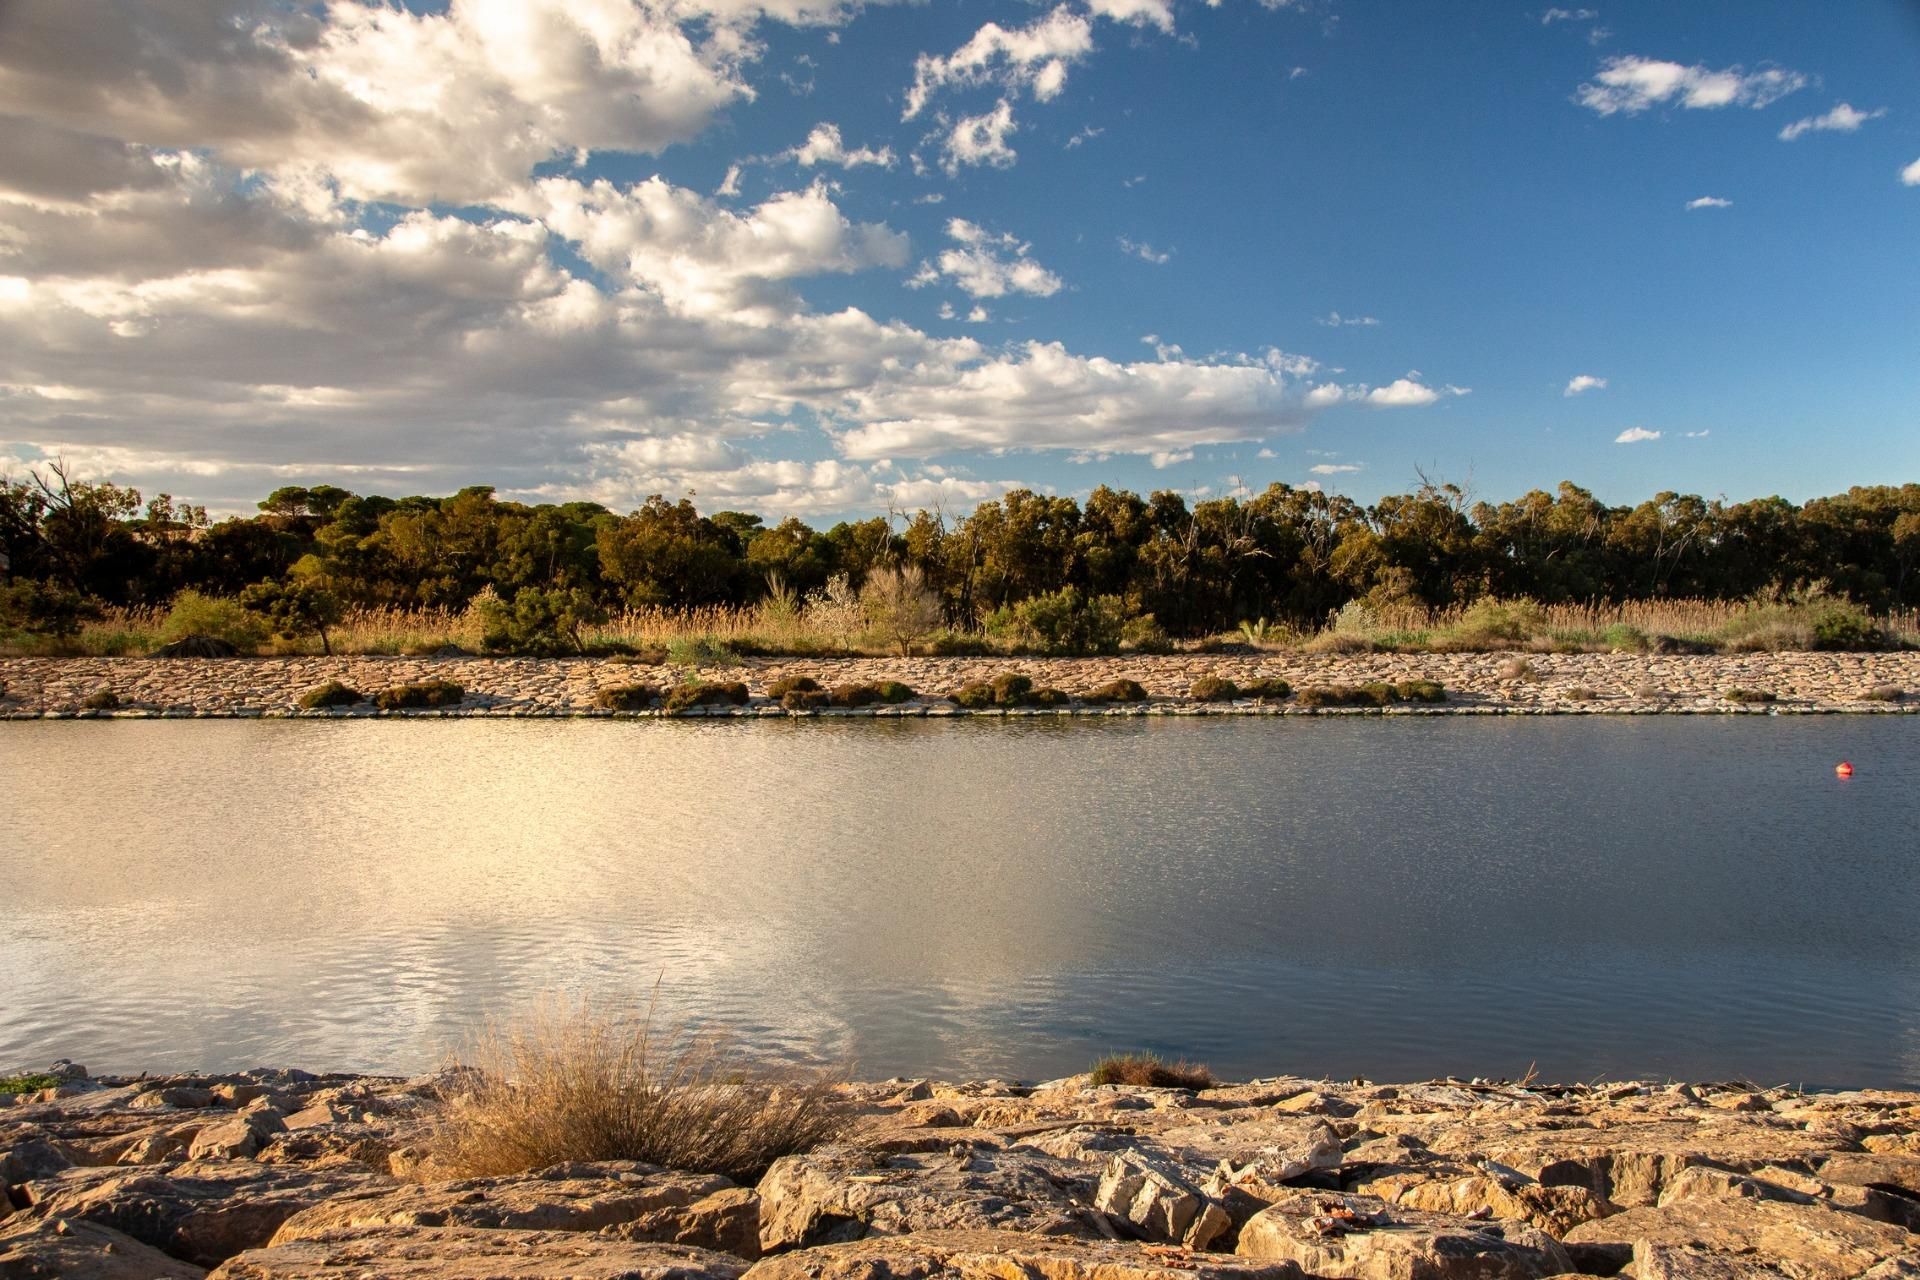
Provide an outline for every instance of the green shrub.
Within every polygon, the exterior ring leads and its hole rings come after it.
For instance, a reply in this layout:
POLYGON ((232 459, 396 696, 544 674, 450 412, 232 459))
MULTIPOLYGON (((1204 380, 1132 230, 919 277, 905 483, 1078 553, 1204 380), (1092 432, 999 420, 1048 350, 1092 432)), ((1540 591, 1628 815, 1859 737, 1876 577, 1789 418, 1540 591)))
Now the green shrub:
POLYGON ((436 679, 391 687, 376 694, 374 700, 376 707, 382 710, 455 707, 466 697, 464 687, 450 681, 436 679))
POLYGON ((665 693, 663 705, 669 713, 678 713, 696 706, 731 705, 745 705, 749 699, 748 687, 742 682, 689 682, 677 686, 665 693))
POLYGON ((1518 656, 1503 663, 1498 672, 1500 678, 1507 680, 1516 680, 1528 683, 1538 682, 1541 678, 1539 671, 1529 659, 1518 656))
MULTIPOLYGON (((284 581, 266 580, 247 587, 239 597, 240 605, 263 618, 275 639, 296 642, 309 635, 318 636, 325 654, 331 654, 330 631, 343 619, 344 604, 326 585, 323 577, 312 574, 291 577, 284 581)), ((300 564, 319 564, 316 558, 308 557, 300 564)), ((295 574, 300 574, 300 565, 296 565, 295 574)))
POLYGON ((815 679, 803 675, 785 677, 770 684, 767 690, 767 695, 770 699, 777 700, 783 699, 789 692, 805 692, 810 693, 819 691, 822 687, 815 679))
POLYGON ((1041 687, 1033 690, 1028 694, 1026 700, 1029 705, 1042 708, 1052 708, 1066 705, 1071 702, 1070 696, 1057 688, 1049 687, 1041 687))
POLYGON ((1110 654, 1119 652, 1127 623, 1122 598, 1112 595, 1088 597, 1072 587, 1064 587, 1055 592, 1034 596, 994 611, 985 622, 988 634, 1027 650, 1050 654, 1110 654))
POLYGON ((1173 644, 1167 633, 1152 614, 1148 613, 1129 620, 1122 629, 1119 645, 1123 651, 1147 654, 1164 654, 1172 652, 1173 644))
POLYGON ((812 710, 829 704, 830 695, 825 691, 817 688, 811 689, 792 688, 786 691, 780 697, 780 704, 784 710, 793 711, 812 710))
POLYGON ((1310 687, 1299 691, 1296 699, 1299 705, 1307 707, 1384 706, 1396 700, 1395 687, 1378 681, 1359 685, 1339 685, 1310 687))
POLYGON ((984 680, 974 680, 966 683, 947 696, 962 708, 973 710, 986 709, 994 704, 994 687, 984 680))
POLYGON ((83 708, 91 710, 112 710, 120 708, 122 703, 116 692, 107 688, 102 688, 86 696, 80 704, 83 708))
POLYGON ((1447 701, 1447 695, 1443 685, 1433 680, 1416 678, 1398 682, 1391 687, 1395 698, 1400 701, 1435 704, 1447 701))
POLYGON ((882 680, 873 685, 878 701, 891 706, 910 701, 917 696, 916 691, 904 683, 896 680, 882 680))
POLYGON ((1651 644, 1650 638, 1638 628, 1624 623, 1608 626, 1602 633, 1602 640, 1612 649, 1636 653, 1647 651, 1651 644))
POLYGON ((587 628, 605 624, 609 612, 581 588, 548 591, 529 587, 518 590, 510 604, 488 594, 476 604, 482 627, 482 647, 486 652, 539 656, 585 653, 587 628))
POLYGON ((366 700, 365 695, 338 680, 330 680, 303 693, 298 700, 298 704, 305 709, 317 709, 330 707, 358 705, 366 700))
POLYGON ((829 699, 832 705, 849 708, 857 708, 866 706, 878 701, 878 692, 876 686, 866 683, 838 685, 829 691, 829 699))
POLYGON ((401 652, 406 656, 444 659, 468 657, 474 656, 471 651, 456 643, 441 641, 424 641, 405 646, 401 652))
POLYGON ((660 689, 651 685, 638 683, 627 685, 602 687, 595 692, 593 704, 597 709, 621 712, 636 712, 650 709, 660 699, 660 689))
POLYGON ((208 596, 193 590, 183 590, 176 595, 160 631, 163 641, 176 641, 192 636, 206 636, 227 642, 242 651, 254 651, 266 640, 268 628, 264 619, 235 600, 208 596))
POLYGON ((1121 678, 1083 694, 1081 699, 1089 703, 1104 703, 1117 702, 1128 703, 1144 701, 1148 698, 1148 693, 1142 685, 1131 679, 1121 678))
POLYGON ((968 632, 947 631, 937 632, 924 647, 929 652, 937 656, 956 657, 977 657, 988 656, 995 651, 984 635, 968 632))
POLYGON ((1292 687, 1287 680, 1275 677, 1262 677, 1240 687, 1240 696, 1274 701, 1283 700, 1291 695, 1292 687))
POLYGON ((1545 628, 1546 611, 1536 602, 1528 598, 1522 597, 1508 600, 1480 599, 1466 609, 1458 621, 1436 637, 1436 648, 1479 649, 1504 647, 1525 641, 1545 628))
POLYGON ((1033 688, 1032 679, 1024 674, 1008 672, 997 675, 991 681, 993 703, 1004 707, 1024 705, 1033 688))
POLYGON ((54 1088, 65 1082, 59 1077, 45 1073, 27 1073, 13 1076, 0 1077, 0 1094, 15 1094, 36 1092, 43 1089, 54 1088))
POLYGON ((1772 703, 1777 700, 1777 695, 1769 691, 1749 689, 1742 687, 1735 687, 1727 690, 1723 697, 1728 701, 1743 704, 1761 704, 1772 703))
POLYGON ((1233 681, 1214 675, 1202 676, 1194 681, 1189 690, 1189 695, 1193 700, 1201 702, 1222 702, 1231 701, 1239 696, 1239 690, 1233 681))
POLYGON ((63 639, 79 634, 84 622, 99 618, 102 612, 98 602, 76 591, 50 581, 21 579, 0 587, 0 633, 14 631, 63 639))
POLYGON ((1861 700, 1872 701, 1895 702, 1904 700, 1906 693, 1901 687, 1890 685, 1882 685, 1867 690, 1859 695, 1861 700))
POLYGON ((1826 651, 1847 651, 1868 650, 1884 647, 1887 638, 1864 610, 1846 600, 1830 597, 1821 597, 1809 603, 1814 649, 1826 651))
POLYGON ((1110 1054, 1095 1063, 1089 1074, 1089 1083, 1094 1086, 1109 1085, 1180 1088, 1198 1090, 1210 1088, 1217 1082, 1207 1066, 1184 1061, 1168 1062, 1150 1053, 1110 1054))
POLYGON ((666 659, 676 665, 689 666, 738 666, 741 660, 735 648, 727 642, 708 636, 675 638, 668 646, 666 659))

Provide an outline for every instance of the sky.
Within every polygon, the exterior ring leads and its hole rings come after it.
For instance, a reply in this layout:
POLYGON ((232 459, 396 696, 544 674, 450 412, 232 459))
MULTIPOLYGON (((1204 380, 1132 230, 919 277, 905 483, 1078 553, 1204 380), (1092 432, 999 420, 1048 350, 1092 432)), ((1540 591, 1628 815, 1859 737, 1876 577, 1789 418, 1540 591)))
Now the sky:
POLYGON ((1852 485, 1920 481, 1920 3, 1603 0, 1596 8, 1409 0, 475 0, 398 4, 248 0, 0 0, 0 474, 63 458, 75 472, 238 512, 278 485, 325 482, 394 496, 492 484, 504 498, 636 506, 651 493, 816 522, 931 506, 955 516, 1016 486, 1079 497, 1099 484, 1215 497, 1286 481, 1371 500, 1433 478, 1495 502, 1569 478, 1620 504, 1667 490, 1800 501, 1852 485))

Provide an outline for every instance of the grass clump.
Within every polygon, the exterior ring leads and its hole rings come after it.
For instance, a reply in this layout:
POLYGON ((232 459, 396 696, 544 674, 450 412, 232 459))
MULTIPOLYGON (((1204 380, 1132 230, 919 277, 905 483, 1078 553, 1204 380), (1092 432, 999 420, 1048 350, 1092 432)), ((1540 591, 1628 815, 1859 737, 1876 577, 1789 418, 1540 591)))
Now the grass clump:
POLYGON ((1220 676, 1210 675, 1200 677, 1190 686, 1189 695, 1193 700, 1200 702, 1224 702, 1231 701, 1240 696, 1240 690, 1233 681, 1220 676))
POLYGON ((1177 1088, 1198 1090, 1212 1087, 1217 1081, 1208 1067, 1183 1060, 1168 1062, 1151 1053, 1109 1054, 1096 1062, 1090 1071, 1089 1082, 1093 1085, 1124 1085, 1177 1088))
POLYGON ((1328 707, 1367 706, 1383 707, 1396 700, 1394 686, 1381 682, 1374 682, 1358 685, 1316 686, 1300 690, 1296 699, 1300 706, 1317 708, 1328 707))
POLYGON ((810 711, 828 705, 831 697, 827 691, 819 689, 790 688, 780 696, 780 706, 787 711, 810 711))
POLYGON ((1900 687, 1892 685, 1882 685, 1867 690, 1859 695, 1861 701, 1897 702, 1904 700, 1907 692, 1900 687))
POLYGON ((1634 695, 1637 699, 1648 701, 1663 701, 1669 697, 1667 690, 1659 685, 1651 683, 1644 683, 1635 688, 1634 695))
POLYGON ((376 694, 374 700, 376 707, 384 711, 407 709, 438 708, 457 706, 465 697, 464 687, 451 681, 437 679, 391 687, 376 694))
POLYGON ((297 701, 302 708, 311 710, 332 707, 358 705, 366 700, 365 695, 340 681, 330 680, 303 693, 297 701))
POLYGON ((680 666, 740 666, 741 659, 733 644, 707 635, 677 636, 666 647, 666 660, 680 666))
POLYGON ((652 685, 637 683, 628 685, 602 687, 595 692, 593 704, 597 709, 619 712, 636 712, 649 709, 660 699, 660 690, 652 685))
POLYGON ((1741 687, 1735 687, 1727 690, 1723 696, 1726 701, 1741 704, 1765 704, 1777 701, 1777 695, 1770 691, 1752 689, 1741 687))
POLYGON ((1147 701, 1148 693, 1140 683, 1131 679, 1120 678, 1081 695, 1083 701, 1096 704, 1117 702, 1124 703, 1147 701))
POLYGON ((1278 677, 1262 677, 1239 687, 1241 696, 1272 701, 1284 700, 1293 693, 1291 683, 1278 677))
POLYGON ((1498 672, 1500 678, 1504 680, 1537 683, 1541 678, 1539 671, 1530 660, 1524 657, 1516 657, 1502 664, 1498 672))
POLYGON ((770 684, 767 689, 767 696, 774 701, 783 700, 787 694, 792 692, 813 693, 821 690, 820 684, 813 678, 804 675, 785 677, 770 684))
POLYGON ((750 1186, 781 1156, 807 1151, 844 1133, 845 1117, 826 1075, 765 1069, 714 1038, 654 1031, 650 1018, 620 1018, 584 1005, 548 1004, 517 1024, 489 1027, 467 1054, 473 1069, 469 1091, 452 1099, 432 1138, 433 1162, 458 1178, 505 1176, 571 1162, 634 1160, 675 1169, 722 1174, 750 1186))
POLYGON ((994 702, 994 689, 989 683, 983 680, 968 681, 948 695, 949 699, 965 709, 974 710, 981 710, 991 707, 994 702))
POLYGON ((1033 690, 1026 696, 1028 705, 1043 708, 1054 708, 1067 705, 1072 701, 1070 695, 1055 687, 1041 687, 1033 690))
POLYGON ((0 1077, 0 1094, 14 1094, 36 1092, 43 1089, 56 1087, 64 1082, 58 1077, 44 1073, 27 1073, 19 1075, 0 1077))
POLYGON ((1598 699, 1598 693, 1590 687, 1582 685, 1576 685, 1565 690, 1563 695, 1568 701, 1579 702, 1590 702, 1598 699))
POLYGON ((994 704, 1001 706, 1015 706, 1024 705, 1033 689, 1032 679, 1024 674, 1008 672, 994 676, 991 683, 994 704))
POLYGON ((1446 702, 1447 696, 1444 686, 1439 682, 1422 678, 1416 678, 1398 682, 1390 686, 1394 700, 1414 703, 1437 704, 1446 702))
POLYGON ((122 706, 122 701, 114 690, 107 688, 101 688, 87 695, 80 704, 84 709, 102 711, 118 709, 122 706))
POLYGON ((663 704, 668 713, 679 713, 696 706, 730 705, 739 706, 745 705, 750 697, 745 682, 694 682, 680 684, 665 693, 663 704))
POLYGON ((876 681, 872 686, 879 702, 889 705, 896 705, 912 700, 919 695, 914 689, 903 682, 895 680, 876 681))

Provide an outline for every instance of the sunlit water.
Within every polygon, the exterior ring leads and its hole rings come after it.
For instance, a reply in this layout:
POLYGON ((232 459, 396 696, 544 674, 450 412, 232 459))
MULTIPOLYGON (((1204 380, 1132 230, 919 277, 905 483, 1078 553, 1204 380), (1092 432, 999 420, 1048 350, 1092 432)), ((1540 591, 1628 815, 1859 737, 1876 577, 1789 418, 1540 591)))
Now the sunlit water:
POLYGON ((1646 1075, 1879 1085, 1920 1083, 1920 718, 1225 720, 942 722, 127 722, 0 724, 0 1068, 70 1056, 100 1071, 272 1065, 407 1071, 434 1062, 489 1013, 509 1013, 546 991, 659 996, 667 1012, 724 1024, 759 1045, 853 1061, 861 1073, 1042 1077, 1079 1069, 1105 1048, 1145 1047, 1202 1058, 1229 1076, 1289 1072, 1395 1079, 1445 1074, 1646 1075))

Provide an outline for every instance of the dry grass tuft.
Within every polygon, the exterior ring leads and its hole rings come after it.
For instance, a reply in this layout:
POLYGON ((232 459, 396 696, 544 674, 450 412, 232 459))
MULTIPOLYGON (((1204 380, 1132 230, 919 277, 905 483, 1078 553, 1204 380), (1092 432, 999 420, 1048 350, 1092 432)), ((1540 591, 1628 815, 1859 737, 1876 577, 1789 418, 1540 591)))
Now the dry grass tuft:
POLYGON ((1207 1066, 1183 1060, 1168 1062, 1151 1053, 1130 1053, 1126 1054, 1111 1054, 1095 1063, 1090 1072, 1090 1085, 1123 1085, 1180 1088, 1198 1090, 1212 1087, 1217 1081, 1207 1066))
POLYGON ((469 1089, 450 1101, 433 1139, 433 1165, 452 1177, 504 1176, 573 1161, 635 1160, 688 1171, 720 1173, 750 1185, 779 1157, 811 1149, 842 1134, 845 1121, 828 1073, 758 1065, 713 1036, 654 1030, 652 1015, 619 1015, 590 1004, 547 1000, 521 1021, 491 1024, 469 1050, 469 1089))

